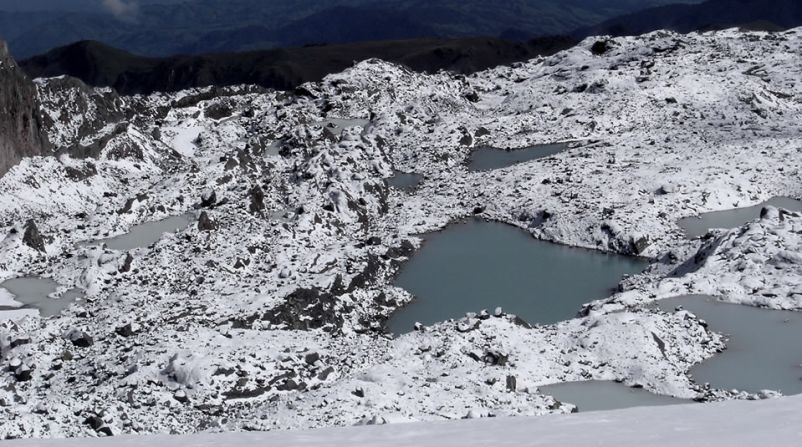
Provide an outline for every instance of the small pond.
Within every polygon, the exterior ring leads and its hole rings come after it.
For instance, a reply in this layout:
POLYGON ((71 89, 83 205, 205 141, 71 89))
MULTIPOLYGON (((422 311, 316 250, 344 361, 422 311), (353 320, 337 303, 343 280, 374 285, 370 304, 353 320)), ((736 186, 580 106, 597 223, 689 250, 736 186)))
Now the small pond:
MULTIPOLYGON (((56 292, 59 286, 58 283, 50 279, 35 277, 23 277, 12 279, 0 283, 0 287, 6 290, 12 294, 15 301, 23 304, 23 308, 36 308, 42 316, 46 317, 60 314, 66 308, 77 299, 83 297, 84 293, 79 289, 72 289, 66 292, 59 298, 51 298, 50 295, 56 292)), ((11 310, 0 308, 0 321, 3 314, 2 310, 11 310)))
POLYGON ((471 152, 468 162, 468 167, 469 171, 485 171, 503 168, 519 163, 547 157, 564 151, 569 148, 569 143, 553 143, 515 149, 503 149, 488 147, 477 148, 471 152))
POLYGON ((387 179, 388 185, 391 187, 407 192, 415 190, 422 180, 423 176, 413 173, 405 173, 398 171, 396 171, 393 176, 387 179))
POLYGON ((341 135, 346 128, 361 127, 367 131, 370 126, 370 120, 364 119, 336 118, 329 118, 318 124, 324 127, 330 127, 335 135, 341 135))
POLYGON ((714 387, 722 389, 734 389, 756 392, 766 389, 778 391, 788 395, 802 393, 802 317, 801 312, 767 310, 745 305, 723 303, 711 297, 697 295, 680 297, 659 301, 659 307, 666 311, 673 311, 678 305, 708 322, 710 329, 723 333, 729 337, 726 351, 692 368, 691 372, 698 383, 709 383, 714 387))
POLYGON ((712 229, 716 228, 729 229, 738 227, 759 218, 763 207, 768 206, 773 206, 779 208, 783 208, 792 211, 802 211, 802 201, 793 199, 786 197, 775 197, 763 203, 751 207, 747 207, 728 210, 705 213, 697 217, 690 217, 684 218, 678 221, 678 225, 683 229, 688 239, 693 239, 705 235, 712 229))
POLYGON ((128 233, 107 239, 83 243, 84 246, 91 245, 97 245, 105 243, 109 249, 123 251, 147 247, 157 242, 165 233, 172 233, 184 230, 197 220, 194 214, 187 213, 179 216, 174 216, 163 220, 143 223, 132 227, 128 233))
POLYGON ((601 411, 646 406, 674 405, 690 403, 691 401, 651 393, 643 389, 629 387, 623 384, 611 381, 585 381, 563 383, 539 387, 540 393, 552 396, 557 400, 564 403, 570 403, 576 405, 579 412, 601 411))
POLYGON ((492 312, 496 307, 502 307, 505 312, 516 314, 530 323, 549 324, 573 318, 584 303, 610 296, 624 275, 642 272, 649 264, 642 259, 613 255, 536 240, 526 231, 500 223, 472 219, 464 222, 450 225, 443 231, 426 235, 424 244, 420 251, 404 264, 394 283, 416 296, 415 300, 392 315, 387 327, 389 331, 398 334, 411 331, 415 322, 428 325, 487 309, 492 312))

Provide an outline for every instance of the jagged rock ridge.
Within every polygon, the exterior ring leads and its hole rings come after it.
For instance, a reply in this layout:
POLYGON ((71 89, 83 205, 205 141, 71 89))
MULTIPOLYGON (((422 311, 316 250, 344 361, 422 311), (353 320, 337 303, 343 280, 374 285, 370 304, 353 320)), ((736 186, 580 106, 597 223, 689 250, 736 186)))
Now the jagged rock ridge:
POLYGON ((39 109, 35 86, 22 71, 11 56, 7 45, 4 41, 0 41, 0 177, 24 157, 29 156, 42 155, 49 150, 50 145, 42 130, 42 121, 39 109))

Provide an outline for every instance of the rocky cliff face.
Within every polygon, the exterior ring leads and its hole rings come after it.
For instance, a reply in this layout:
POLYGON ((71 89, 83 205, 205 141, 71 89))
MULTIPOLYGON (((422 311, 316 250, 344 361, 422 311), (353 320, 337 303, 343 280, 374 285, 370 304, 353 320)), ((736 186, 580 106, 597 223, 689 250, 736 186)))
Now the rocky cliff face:
POLYGON ((31 80, 27 78, 11 56, 5 42, 0 41, 0 177, 4 174, 22 158, 28 156, 42 155, 48 151, 50 145, 42 130, 42 121, 39 110, 35 86, 31 80))

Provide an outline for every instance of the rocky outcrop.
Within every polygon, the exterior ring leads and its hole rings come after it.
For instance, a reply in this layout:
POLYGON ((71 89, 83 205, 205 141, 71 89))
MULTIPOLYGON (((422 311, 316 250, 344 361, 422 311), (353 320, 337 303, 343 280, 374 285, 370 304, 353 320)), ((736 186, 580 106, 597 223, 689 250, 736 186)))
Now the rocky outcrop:
POLYGON ((42 129, 42 120, 39 108, 36 89, 33 83, 21 70, 11 56, 5 42, 0 41, 0 177, 24 157, 29 156, 43 155, 49 151, 50 144, 42 129))
POLYGON ((33 219, 27 221, 25 228, 25 232, 23 238, 23 243, 31 248, 40 252, 46 253, 45 244, 40 232, 33 219))

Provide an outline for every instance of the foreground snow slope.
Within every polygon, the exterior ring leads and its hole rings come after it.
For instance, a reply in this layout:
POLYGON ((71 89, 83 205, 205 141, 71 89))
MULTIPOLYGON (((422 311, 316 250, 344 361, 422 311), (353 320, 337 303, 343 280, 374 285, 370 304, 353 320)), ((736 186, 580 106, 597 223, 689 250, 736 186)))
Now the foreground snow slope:
POLYGON ((601 412, 533 418, 506 418, 343 428, 285 432, 210 434, 175 436, 122 437, 90 439, 9 441, 3 446, 14 447, 102 447, 170 446, 219 447, 237 447, 245 445, 310 446, 347 446, 416 447, 421 446, 460 447, 493 445, 497 447, 514 446, 620 446, 637 445, 641 447, 684 446, 703 446, 707 447, 768 444, 774 446, 794 446, 802 444, 802 427, 798 424, 802 406, 802 397, 794 397, 753 402, 733 401, 723 403, 641 408, 609 412, 601 412))

